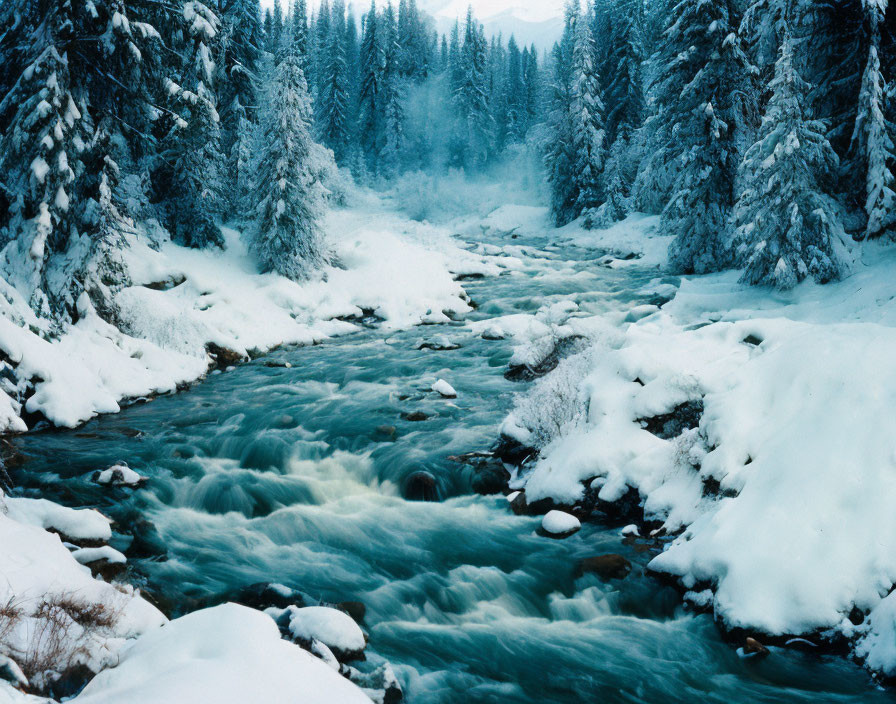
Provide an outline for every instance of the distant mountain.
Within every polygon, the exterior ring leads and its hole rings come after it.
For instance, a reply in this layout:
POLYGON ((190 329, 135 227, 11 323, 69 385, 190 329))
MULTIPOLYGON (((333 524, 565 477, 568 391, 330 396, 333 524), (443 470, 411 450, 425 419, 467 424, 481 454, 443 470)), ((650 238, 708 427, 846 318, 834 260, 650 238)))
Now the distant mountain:
MULTIPOLYGON (((472 5, 478 19, 483 22, 487 35, 502 34, 505 39, 514 34, 520 45, 536 44, 541 49, 549 48, 561 35, 563 27, 563 0, 481 0, 473 0, 472 5)), ((437 27, 440 32, 449 32, 456 19, 464 20, 470 0, 418 0, 418 6, 436 19, 437 27)))

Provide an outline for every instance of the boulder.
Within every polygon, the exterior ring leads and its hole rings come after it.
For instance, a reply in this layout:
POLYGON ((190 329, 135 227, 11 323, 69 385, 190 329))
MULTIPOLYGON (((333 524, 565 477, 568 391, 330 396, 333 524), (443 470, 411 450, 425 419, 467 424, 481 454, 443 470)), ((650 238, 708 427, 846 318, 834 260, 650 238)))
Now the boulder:
POLYGON ((583 559, 579 564, 577 572, 580 576, 586 574, 596 574, 601 580, 622 579, 628 575, 632 568, 631 563, 621 555, 617 554, 606 554, 583 559))
POLYGON ((310 651, 314 641, 318 641, 327 647, 340 663, 357 660, 365 660, 366 639, 362 631, 355 621, 347 614, 337 609, 321 606, 311 606, 305 607, 289 606, 285 609, 272 608, 265 611, 277 622, 282 634, 310 651))
POLYGON ((581 530, 581 524, 578 518, 568 513, 557 510, 551 510, 543 517, 542 524, 542 530, 550 537, 561 539, 568 537, 581 530))
POLYGON ((93 476, 93 482, 104 486, 117 487, 138 488, 144 485, 148 480, 148 478, 139 474, 128 466, 127 463, 119 461, 114 465, 104 470, 96 471, 93 476))
POLYGON ((745 644, 743 650, 745 655, 760 657, 765 657, 769 655, 769 649, 753 637, 746 637, 745 644))
POLYGON ((437 481, 434 475, 426 471, 417 471, 408 476, 404 483, 404 487, 403 494, 406 499, 414 501, 422 501, 435 502, 439 500, 438 485, 437 481))

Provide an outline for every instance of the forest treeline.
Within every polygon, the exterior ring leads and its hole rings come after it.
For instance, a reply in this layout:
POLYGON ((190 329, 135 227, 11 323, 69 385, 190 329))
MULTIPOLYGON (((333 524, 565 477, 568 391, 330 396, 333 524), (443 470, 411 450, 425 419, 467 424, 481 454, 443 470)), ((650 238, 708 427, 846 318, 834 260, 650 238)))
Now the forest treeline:
POLYGON ((387 183, 409 171, 457 169, 476 173, 521 150, 540 154, 557 226, 580 218, 587 227, 610 225, 633 212, 661 214, 662 229, 675 236, 671 262, 683 274, 741 267, 747 282, 789 288, 808 276, 825 283, 845 273, 854 241, 890 236, 896 219, 894 184, 894 15, 886 0, 592 0, 568 3, 563 36, 550 50, 518 46, 513 37, 487 37, 472 10, 445 35, 411 0, 355 8, 325 0, 313 12, 300 0, 263 12, 258 0, 13 0, 0 8, 0 231, 3 274, 41 314, 77 316, 77 297, 85 291, 99 307, 126 272, 120 253, 128 234, 165 231, 178 243, 199 248, 222 245, 221 222, 239 219, 262 268, 300 279, 328 259, 319 224, 327 202, 339 198, 345 173, 366 184, 387 183))

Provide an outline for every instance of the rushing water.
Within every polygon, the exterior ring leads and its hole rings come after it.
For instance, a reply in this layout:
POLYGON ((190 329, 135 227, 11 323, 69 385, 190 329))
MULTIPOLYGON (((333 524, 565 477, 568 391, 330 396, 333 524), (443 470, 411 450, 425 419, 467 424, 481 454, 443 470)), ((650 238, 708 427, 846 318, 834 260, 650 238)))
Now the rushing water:
MULTIPOLYGON (((24 494, 41 494, 74 506, 96 506, 120 522, 116 545, 129 551, 134 577, 178 613, 260 581, 285 583, 321 600, 364 602, 372 656, 391 660, 412 704, 503 702, 855 702, 892 701, 861 670, 845 660, 777 650, 766 660, 742 660, 720 637, 709 616, 692 616, 680 608, 678 595, 643 573, 651 551, 622 541, 617 526, 588 525, 573 537, 558 542, 537 535, 538 519, 511 515, 503 498, 478 496, 472 490, 472 469, 447 458, 490 446, 515 393, 525 387, 504 379, 512 342, 479 340, 460 323, 396 333, 373 328, 318 347, 281 350, 229 373, 216 375, 187 392, 161 398, 94 421, 75 431, 34 433, 17 441, 26 461, 15 476, 24 494), (575 566, 582 557, 609 552, 624 553, 636 566, 627 579, 605 584, 592 575, 576 579, 575 566), (90 482, 90 472, 122 459, 152 480, 137 493, 102 490, 90 482), (407 477, 421 470, 435 475, 441 502, 403 500, 407 477), (443 333, 463 345, 454 351, 417 350, 415 341, 443 333), (427 390, 438 376, 447 379, 459 392, 458 400, 444 400, 427 390), (403 417, 420 410, 431 418, 415 423, 403 417)), ((589 313, 629 306, 650 275, 597 268, 595 252, 533 240, 511 251, 526 263, 512 274, 466 284, 479 308, 469 320, 536 310, 548 302, 572 298, 589 313)))

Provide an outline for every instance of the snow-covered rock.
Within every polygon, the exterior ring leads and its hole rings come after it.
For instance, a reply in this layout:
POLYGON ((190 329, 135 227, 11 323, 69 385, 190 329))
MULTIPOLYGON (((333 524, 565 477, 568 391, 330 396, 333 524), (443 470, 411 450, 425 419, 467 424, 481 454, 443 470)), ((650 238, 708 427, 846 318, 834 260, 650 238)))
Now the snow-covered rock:
POLYGON ((308 642, 319 641, 332 651, 340 661, 353 659, 363 653, 366 646, 366 640, 362 631, 355 621, 345 613, 336 609, 320 606, 299 607, 290 606, 285 609, 270 608, 265 612, 271 617, 296 640, 308 642))
POLYGON ((370 704, 370 699, 358 688, 318 658, 283 640, 272 620, 260 612, 233 604, 221 606, 192 613, 142 637, 122 655, 120 664, 101 673, 73 700, 73 704, 193 704, 197 702, 213 702, 217 704, 245 704, 250 701, 272 704, 370 704))
POLYGON ((568 513, 557 510, 551 510, 543 517, 542 524, 542 529, 551 536, 560 537, 564 537, 572 534, 580 530, 581 526, 579 519, 568 513))
POLYGON ((445 398, 457 398, 457 391, 446 381, 442 379, 438 379, 431 387, 433 391, 445 398))
POLYGON ((117 487, 139 487, 147 481, 147 477, 141 475, 129 467, 124 463, 120 462, 104 470, 97 472, 94 478, 95 482, 101 485, 117 487))
POLYGON ((72 557, 82 565, 90 565, 102 561, 111 564, 125 565, 128 560, 124 554, 109 545, 93 548, 79 548, 72 551, 72 557))

